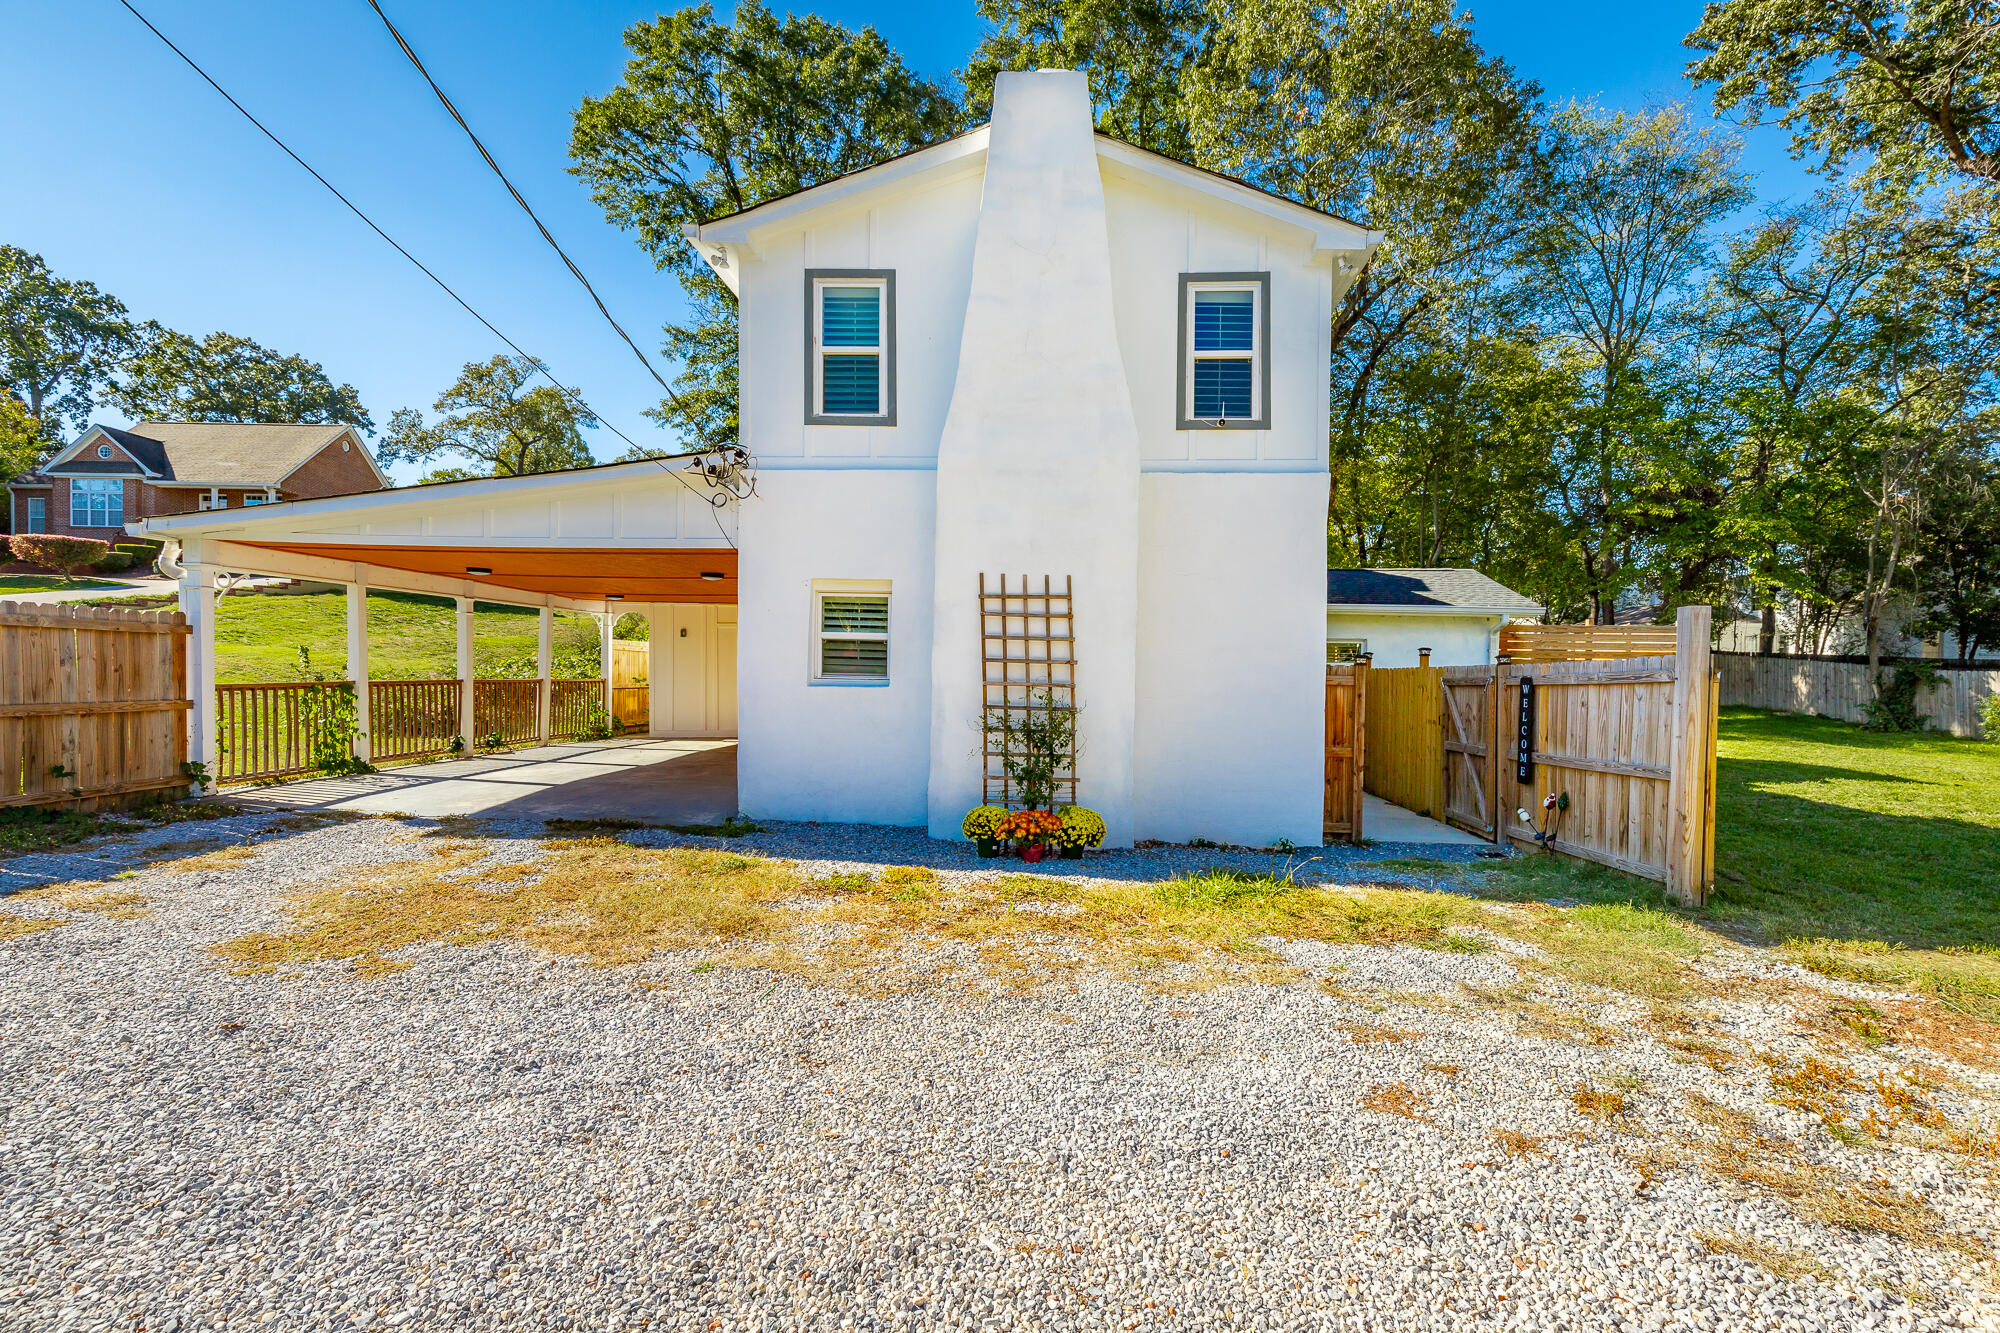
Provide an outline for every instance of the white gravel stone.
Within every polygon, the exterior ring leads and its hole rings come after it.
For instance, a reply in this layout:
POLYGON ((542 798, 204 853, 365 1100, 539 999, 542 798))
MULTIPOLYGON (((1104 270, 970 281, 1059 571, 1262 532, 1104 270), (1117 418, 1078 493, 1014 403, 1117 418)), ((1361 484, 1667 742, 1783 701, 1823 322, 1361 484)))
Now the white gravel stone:
MULTIPOLYGON (((371 819, 272 838, 254 859, 210 873, 129 877, 153 915, 125 922, 17 897, 4 910, 67 922, 0 946, 0 1329, 802 1329, 1913 1330, 2000 1326, 1992 1261, 1803 1221, 1781 1201, 1679 1167, 1645 1181, 1633 1161, 1652 1135, 1698 1132, 1682 1096, 1696 1089, 1804 1140, 1811 1123, 1768 1103, 1754 1073, 1722 1076, 1632 1028, 1612 1047, 1548 1039, 1451 997, 1521 980, 1505 955, 1283 943, 1312 981, 1162 995, 1094 974, 1017 996, 958 987, 880 1000, 680 954, 629 968, 592 968, 513 945, 409 949, 409 969, 370 981, 337 964, 266 976, 232 976, 207 953, 210 944, 287 922, 287 900, 313 882, 412 854, 410 822, 371 819), (1699 1231, 1733 1231, 1813 1255, 1833 1276, 1789 1280, 1701 1245, 1699 1231), (1631 1089, 1629 1129, 1580 1118, 1574 1087, 1615 1081, 1631 1089), (1366 1108, 1371 1092, 1400 1082, 1426 1101, 1421 1122, 1366 1108), (1540 1137, 1546 1156, 1505 1157, 1494 1129, 1540 1137)), ((1918 1147, 1846 1149, 1820 1133, 1825 1160, 1890 1177, 1990 1249, 2000 1235, 2000 1191, 1991 1172, 1918 1147)), ((826 870, 929 863, 958 876, 1005 871, 911 834, 784 826, 730 845, 826 870)), ((242 839, 271 821, 262 815, 153 831, 92 849, 0 865, 0 886, 137 869, 151 847, 208 833, 242 839)), ((1775 1003, 1749 994, 1714 1005, 1719 1036, 1794 1055, 1811 1049, 1775 1003)), ((1059 873, 1155 878, 1218 858, 1161 849, 1041 867, 1059 873)), ((1636 1009, 1544 985, 1542 997, 1615 1023, 1636 1009)), ((1993 1112, 1991 1079, 1963 1070, 1952 1113, 1993 1112)), ((533 860, 539 845, 524 831, 488 845, 505 860, 533 860)), ((1346 857, 1315 873, 1370 877, 1346 857)))

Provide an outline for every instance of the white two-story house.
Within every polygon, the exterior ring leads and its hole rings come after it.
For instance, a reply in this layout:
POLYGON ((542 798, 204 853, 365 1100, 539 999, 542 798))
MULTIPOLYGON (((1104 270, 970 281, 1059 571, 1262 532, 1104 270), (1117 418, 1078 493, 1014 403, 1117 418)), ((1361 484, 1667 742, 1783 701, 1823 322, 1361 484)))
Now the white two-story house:
POLYGON ((651 608, 655 733, 737 737, 738 807, 757 818, 923 825, 954 838, 966 809, 994 796, 993 706, 1059 697, 1077 709, 1074 783, 1057 794, 1103 813, 1113 846, 1146 839, 1318 844, 1322 832, 1330 333, 1333 309, 1382 239, 1380 233, 1095 133, 1083 75, 1042 71, 999 76, 991 123, 947 142, 687 230, 689 241, 739 298, 741 444, 755 462, 755 495, 709 508, 694 459, 677 475, 650 462, 278 506, 230 525, 166 519, 156 534, 188 538, 196 569, 283 563, 317 552, 359 580, 415 569, 488 600, 503 586, 598 610, 651 608))

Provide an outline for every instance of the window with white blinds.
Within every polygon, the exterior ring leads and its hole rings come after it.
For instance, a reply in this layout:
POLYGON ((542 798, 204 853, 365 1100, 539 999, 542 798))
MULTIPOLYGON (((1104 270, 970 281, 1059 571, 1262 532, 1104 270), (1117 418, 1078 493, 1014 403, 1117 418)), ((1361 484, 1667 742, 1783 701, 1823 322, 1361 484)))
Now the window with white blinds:
POLYGON ((120 527, 123 523, 123 482, 118 479, 72 479, 69 484, 71 527, 120 527))
POLYGON ((888 676, 889 624, 889 596, 887 592, 824 590, 816 592, 815 679, 829 682, 886 683, 888 676))
POLYGON ((807 424, 894 425, 895 368, 894 275, 888 271, 840 270, 807 270, 807 424))
POLYGON ((1181 377, 1179 395, 1181 429, 1268 429, 1269 357, 1269 274, 1182 274, 1180 323, 1181 377))

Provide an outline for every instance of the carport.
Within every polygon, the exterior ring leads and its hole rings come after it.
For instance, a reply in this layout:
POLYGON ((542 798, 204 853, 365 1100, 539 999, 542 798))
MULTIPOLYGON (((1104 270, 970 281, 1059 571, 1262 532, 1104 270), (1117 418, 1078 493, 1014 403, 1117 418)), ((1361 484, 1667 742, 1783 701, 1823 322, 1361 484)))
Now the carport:
POLYGON ((287 754, 304 749, 298 683, 217 687, 215 664, 216 601, 244 576, 263 575, 341 585, 347 597, 347 658, 357 720, 356 756, 373 760, 441 754, 490 734, 513 746, 540 745, 575 730, 575 721, 596 705, 610 712, 611 631, 620 615, 636 611, 649 617, 656 645, 647 736, 726 741, 735 731, 736 505, 744 481, 736 451, 724 450, 515 477, 477 479, 140 520, 127 531, 169 542, 165 565, 179 576, 179 603, 189 622, 190 756, 214 776, 224 773, 219 736, 230 734, 232 762, 253 742, 287 754), (370 589, 448 596, 456 607, 456 679, 449 681, 371 681, 365 595, 370 589), (478 681, 474 673, 472 616, 476 602, 538 609, 537 680, 478 681), (558 609, 583 613, 597 622, 602 682, 553 680, 553 618, 558 609))

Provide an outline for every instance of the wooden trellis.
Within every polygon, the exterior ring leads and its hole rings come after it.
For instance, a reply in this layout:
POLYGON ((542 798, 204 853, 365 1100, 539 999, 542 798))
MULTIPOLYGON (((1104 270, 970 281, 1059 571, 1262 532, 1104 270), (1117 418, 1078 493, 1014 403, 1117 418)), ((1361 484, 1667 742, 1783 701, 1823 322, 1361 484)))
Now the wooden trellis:
MULTIPOLYGON (((985 573, 979 579, 982 671, 982 722, 998 713, 1011 719, 1054 709, 1074 710, 1076 675, 1071 576, 1058 591, 1049 575, 1041 576, 1042 589, 1035 591, 1025 573, 1015 587, 1003 573, 997 590, 990 588, 985 573)), ((1016 757, 1006 739, 983 725, 984 802, 1016 809, 1025 803, 1007 771, 1008 759, 1016 757)), ((1066 764, 1055 774, 1054 804, 1076 803, 1075 751, 1073 743, 1066 764)))

